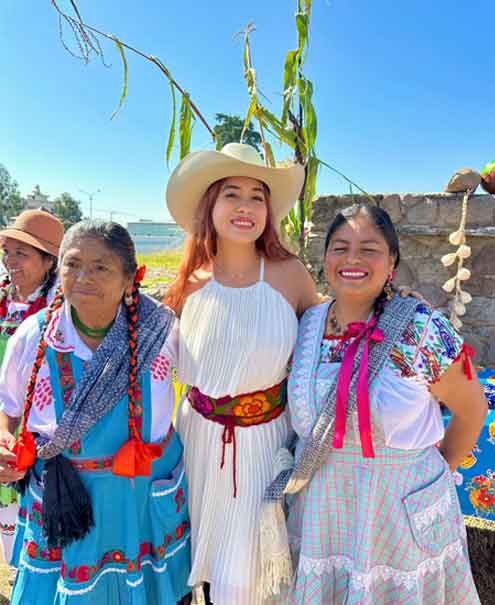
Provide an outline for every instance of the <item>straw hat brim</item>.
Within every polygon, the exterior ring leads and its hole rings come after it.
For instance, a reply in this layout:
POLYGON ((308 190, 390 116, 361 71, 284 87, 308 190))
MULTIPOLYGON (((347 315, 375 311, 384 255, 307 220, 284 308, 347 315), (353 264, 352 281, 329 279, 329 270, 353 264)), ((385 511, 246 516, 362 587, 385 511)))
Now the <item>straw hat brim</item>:
POLYGON ((0 232, 0 242, 2 239, 9 238, 14 239, 27 244, 37 249, 48 253, 57 258, 59 251, 59 247, 48 241, 15 228, 6 228, 0 232))
POLYGON ((183 159, 173 172, 168 182, 166 193, 167 205, 170 213, 177 223, 186 230, 191 232, 193 228, 193 221, 197 206, 210 185, 221 179, 232 177, 247 177, 259 180, 267 185, 270 190, 271 208, 273 219, 276 225, 286 216, 297 200, 304 182, 304 166, 296 164, 274 168, 243 161, 217 151, 205 150, 191 153, 183 159))

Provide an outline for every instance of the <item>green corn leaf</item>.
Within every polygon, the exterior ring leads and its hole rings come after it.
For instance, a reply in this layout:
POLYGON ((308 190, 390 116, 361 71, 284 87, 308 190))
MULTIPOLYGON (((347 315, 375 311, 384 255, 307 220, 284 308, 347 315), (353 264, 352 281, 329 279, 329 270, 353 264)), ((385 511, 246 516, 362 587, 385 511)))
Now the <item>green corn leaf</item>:
POLYGON ((263 142, 264 156, 266 165, 271 167, 275 167, 276 165, 275 159, 271 145, 266 140, 263 142))
POLYGON ((298 51, 292 50, 287 53, 284 66, 283 98, 283 105, 281 121, 284 126, 287 124, 287 115, 291 102, 293 96, 296 89, 297 68, 298 60, 298 51))
POLYGON ((309 26, 308 16, 302 13, 296 13, 296 25, 298 33, 298 48, 297 52, 300 63, 304 63, 306 53, 306 49, 308 40, 308 24, 309 26))
POLYGON ((189 153, 191 140, 193 115, 189 101, 188 94, 182 95, 179 122, 180 159, 181 160, 189 153))
POLYGON ((257 104, 257 100, 254 95, 251 99, 246 116, 241 134, 240 141, 242 142, 245 132, 249 128, 252 118, 256 116, 257 104))
POLYGON ((123 82, 121 94, 118 105, 116 109, 112 114, 111 119, 114 119, 119 112, 125 100, 127 94, 128 78, 128 66, 123 45, 117 37, 113 35, 113 39, 116 45, 120 55, 122 61, 124 73, 123 74, 123 82))
POLYGON ((284 126, 276 116, 263 106, 258 106, 258 116, 262 121, 264 126, 281 142, 286 144, 294 149, 296 141, 294 131, 284 126))
POLYGON ((307 148, 309 153, 313 149, 316 142, 317 132, 317 116, 312 102, 313 88, 312 82, 304 78, 300 78, 298 82, 299 88, 299 96, 303 111, 303 121, 304 125, 303 132, 307 148))
POLYGON ((316 186, 319 162, 315 155, 313 155, 308 158, 306 169, 306 176, 304 198, 304 203, 305 215, 308 220, 310 216, 312 204, 316 193, 316 186))
POLYGON ((166 152, 166 161, 168 167, 170 160, 172 151, 175 140, 176 122, 176 100, 175 89, 171 81, 170 83, 171 92, 172 100, 172 118, 170 127, 168 140, 166 152))
POLYGON ((323 166, 327 168, 333 172, 337 174, 354 187, 364 195, 366 196, 371 203, 376 205, 378 203, 373 196, 354 182, 348 177, 340 171, 334 167, 322 160, 318 158, 318 163, 323 166))

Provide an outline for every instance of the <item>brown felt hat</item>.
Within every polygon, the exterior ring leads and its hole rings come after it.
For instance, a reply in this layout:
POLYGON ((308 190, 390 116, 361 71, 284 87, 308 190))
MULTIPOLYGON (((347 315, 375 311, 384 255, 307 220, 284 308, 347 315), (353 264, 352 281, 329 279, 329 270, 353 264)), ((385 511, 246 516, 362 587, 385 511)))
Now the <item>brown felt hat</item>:
POLYGON ((48 212, 41 210, 26 210, 17 217, 13 226, 4 229, 0 231, 0 239, 11 238, 30 245, 38 249, 57 257, 60 245, 64 235, 64 227, 60 220, 48 212))

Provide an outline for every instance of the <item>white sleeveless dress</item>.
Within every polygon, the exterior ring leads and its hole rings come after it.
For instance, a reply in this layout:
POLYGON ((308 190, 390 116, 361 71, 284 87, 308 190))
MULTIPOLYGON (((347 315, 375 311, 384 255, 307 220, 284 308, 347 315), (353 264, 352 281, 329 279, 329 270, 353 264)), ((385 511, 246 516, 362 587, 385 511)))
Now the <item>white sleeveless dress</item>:
MULTIPOLYGON (((225 466, 221 470, 223 425, 206 419, 193 409, 185 398, 177 415, 176 425, 184 444, 192 533, 192 569, 189 581, 191 585, 209 581, 211 599, 215 605, 261 605, 262 600, 257 587, 260 571, 259 540, 259 513, 264 491, 273 478, 273 463, 276 452, 286 442, 289 426, 287 411, 265 425, 236 428, 237 466, 237 497, 233 498, 233 471, 232 444, 225 447, 225 466)), ((298 322, 293 309, 282 294, 264 281, 264 262, 261 258, 259 281, 249 287, 233 288, 224 286, 213 278, 202 288, 191 295, 186 302, 180 322, 178 376, 182 383, 195 386, 203 393, 216 398, 267 389, 283 380, 287 373, 287 365, 296 341, 298 322)))

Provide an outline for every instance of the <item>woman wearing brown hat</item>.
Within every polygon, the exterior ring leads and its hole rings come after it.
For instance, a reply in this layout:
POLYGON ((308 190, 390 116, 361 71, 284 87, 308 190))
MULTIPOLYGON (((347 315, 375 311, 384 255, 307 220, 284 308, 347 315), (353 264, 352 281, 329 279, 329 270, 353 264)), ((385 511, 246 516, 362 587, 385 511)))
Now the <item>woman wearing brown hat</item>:
POLYGON ((202 151, 189 154, 171 175, 167 190, 168 209, 177 222, 189 232, 189 238, 177 278, 169 289, 165 302, 180 314, 178 376, 181 382, 191 387, 177 415, 177 428, 184 442, 190 501, 193 561, 189 583, 193 586, 208 582, 211 601, 217 605, 260 605, 263 600, 259 586, 260 564, 259 514, 265 488, 271 482, 276 452, 287 441, 290 421, 285 410, 287 365, 296 340, 299 314, 318 300, 314 282, 300 261, 280 244, 277 228, 298 197, 304 178, 302 165, 274 168, 265 167, 256 150, 247 145, 231 143, 218 151, 202 151))
MULTIPOLYGON (((3 262, 7 273, 0 281, 0 365, 3 359, 8 340, 15 332, 22 321, 48 305, 53 297, 57 273, 57 258, 64 231, 62 223, 54 216, 42 210, 26 210, 18 216, 13 226, 0 231, 0 242, 3 262)), ((5 559, 10 561, 16 517, 18 509, 16 492, 12 489, 0 486, 0 529, 5 559)), ((13 445, 13 439, 0 435, 0 445, 10 449, 13 445)), ((12 470, 12 481, 17 478, 16 473, 12 470)))

